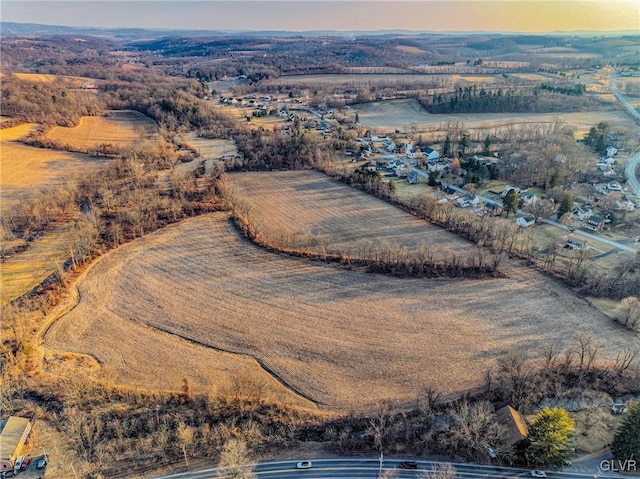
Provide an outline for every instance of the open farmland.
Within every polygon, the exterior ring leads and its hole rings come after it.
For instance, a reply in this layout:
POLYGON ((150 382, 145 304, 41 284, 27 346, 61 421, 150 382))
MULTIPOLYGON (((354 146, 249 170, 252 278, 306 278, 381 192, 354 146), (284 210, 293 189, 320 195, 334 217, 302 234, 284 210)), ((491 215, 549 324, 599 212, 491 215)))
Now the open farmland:
POLYGON ((111 144, 121 147, 129 146, 142 139, 148 139, 153 137, 157 130, 156 125, 150 118, 136 111, 122 110, 124 111, 112 111, 105 117, 82 117, 78 125, 72 128, 56 126, 47 133, 46 137, 61 144, 67 144, 79 149, 96 147, 102 144, 111 144))
POLYGON ((363 273, 268 252, 241 238, 224 213, 216 213, 178 223, 110 253, 95 264, 78 283, 80 302, 48 330, 43 343, 50 349, 88 354, 114 369, 117 381, 154 389, 176 389, 185 375, 195 391, 222 386, 239 364, 227 352, 254 357, 289 386, 327 408, 361 410, 385 398, 409 402, 428 384, 448 394, 481 385, 484 370, 512 349, 527 357, 538 357, 544 346, 556 341, 565 347, 575 343, 576 334, 593 334, 602 345, 600 356, 610 358, 622 348, 638 341, 613 326, 603 315, 559 284, 527 268, 514 268, 514 278, 482 280, 407 279, 363 273))
POLYGON ((547 124, 564 123, 578 130, 587 130, 591 127, 601 122, 606 122, 611 126, 633 126, 632 122, 623 111, 604 111, 557 113, 470 113, 448 114, 431 114, 424 110, 416 100, 411 99, 394 100, 366 103, 353 106, 353 110, 359 114, 360 122, 370 127, 385 131, 392 131, 397 128, 414 128, 418 131, 428 131, 439 125, 449 122, 463 122, 467 130, 499 128, 514 125, 547 124))
POLYGON ((95 83, 96 80, 92 78, 66 75, 40 74, 32 73, 13 73, 14 76, 22 80, 37 83, 51 83, 55 81, 62 82, 71 87, 78 88, 82 87, 88 84, 95 83))
POLYGON ((81 174, 101 165, 105 161, 83 155, 66 152, 27 146, 17 141, 38 126, 34 124, 24 124, 13 128, 0 129, 0 146, 2 153, 0 157, 0 169, 2 173, 0 180, 0 199, 4 206, 13 204, 35 192, 38 188, 54 186, 61 183, 67 178, 81 174))
POLYGON ((70 225, 64 225, 46 233, 42 237, 30 244, 25 251, 11 256, 0 264, 0 276, 2 280, 2 286, 0 290, 0 304, 4 304, 23 295, 39 284, 63 265, 68 256, 68 248, 72 231, 70 225))
POLYGON ((353 257, 362 257, 361 252, 388 248, 395 252, 406 246, 409 257, 414 257, 423 244, 432 250, 437 260, 453 254, 459 257, 464 257, 477 248, 473 244, 370 195, 332 180, 322 173, 307 171, 246 173, 230 174, 229 178, 238 196, 249 201, 252 211, 270 238, 295 236, 302 238, 314 239, 325 246, 328 253, 345 253, 353 257))
POLYGON ((191 132, 184 138, 184 142, 191 147, 196 149, 200 157, 204 159, 218 159, 222 156, 234 156, 237 152, 237 148, 233 140, 213 139, 209 139, 198 137, 195 133, 191 132))

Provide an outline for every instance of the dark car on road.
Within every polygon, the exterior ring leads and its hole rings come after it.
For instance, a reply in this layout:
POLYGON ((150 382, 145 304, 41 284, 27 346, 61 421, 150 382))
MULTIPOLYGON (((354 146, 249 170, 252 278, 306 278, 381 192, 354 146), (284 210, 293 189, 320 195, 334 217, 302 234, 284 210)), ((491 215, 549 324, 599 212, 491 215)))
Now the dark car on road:
POLYGON ((418 466, 417 462, 413 461, 404 461, 399 464, 400 469, 416 469, 419 467, 418 466))

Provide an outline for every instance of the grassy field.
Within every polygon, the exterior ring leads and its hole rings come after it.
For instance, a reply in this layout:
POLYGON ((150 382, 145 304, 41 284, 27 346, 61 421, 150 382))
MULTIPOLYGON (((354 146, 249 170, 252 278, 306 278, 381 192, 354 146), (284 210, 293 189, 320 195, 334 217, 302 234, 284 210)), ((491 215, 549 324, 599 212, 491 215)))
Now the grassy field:
POLYGON ((105 161, 83 155, 48 149, 37 148, 25 145, 16 141, 38 126, 34 124, 24 124, 13 128, 0 129, 0 148, 2 152, 0 156, 0 200, 4 206, 14 204, 20 200, 31 195, 40 187, 48 187, 63 183, 67 177, 81 174, 100 165, 105 161))
POLYGON ((367 103, 353 106, 353 110, 359 114, 360 122, 370 127, 385 131, 392 131, 397 128, 414 128, 418 131, 427 131, 447 122, 462 122, 467 130, 498 128, 513 125, 564 123, 578 130, 587 130, 592 126, 604 121, 611 126, 628 126, 632 123, 623 111, 610 111, 567 113, 504 113, 452 114, 428 114, 415 99, 404 100, 393 100, 367 103))
POLYGON ((47 138, 64 144, 68 144, 75 148, 92 148, 104 143, 111 144, 121 147, 129 146, 142 139, 149 139, 153 137, 157 130, 156 124, 148 117, 136 111, 111 111, 107 117, 82 117, 78 126, 71 128, 56 126, 47 133, 47 138))
POLYGON ((288 172, 246 173, 230 174, 229 179, 237 194, 250 202, 253 212, 259 220, 263 229, 276 236, 294 235, 324 239, 329 253, 347 253, 352 257, 362 257, 361 252, 370 247, 377 249, 388 247, 395 251, 406 246, 410 257, 415 255, 423 243, 433 251, 436 258, 442 258, 454 253, 458 256, 463 257, 475 250, 475 246, 459 237, 415 217, 383 201, 354 189, 344 184, 333 181, 323 174, 312 171, 294 171, 288 172))
MULTIPOLYGON (((480 280, 407 279, 363 273, 270 253, 242 239, 223 212, 178 223, 119 249, 100 259, 79 282, 80 303, 54 324, 43 339, 47 348, 91 355, 114 370, 115 381, 152 389, 177 389, 185 375, 195 391, 224 390, 239 368, 251 369, 246 357, 256 357, 268 371, 302 394, 316 400, 326 409, 362 410, 385 398, 401 402, 411 400, 429 384, 446 394, 459 392, 481 384, 484 370, 512 349, 527 357, 538 357, 548 343, 557 341, 564 347, 575 343, 576 334, 593 334, 601 345, 600 356, 610 358, 637 340, 615 328, 601 313, 557 283, 525 267, 512 269, 513 278, 480 280)), ((272 380, 267 394, 283 393, 272 380)))

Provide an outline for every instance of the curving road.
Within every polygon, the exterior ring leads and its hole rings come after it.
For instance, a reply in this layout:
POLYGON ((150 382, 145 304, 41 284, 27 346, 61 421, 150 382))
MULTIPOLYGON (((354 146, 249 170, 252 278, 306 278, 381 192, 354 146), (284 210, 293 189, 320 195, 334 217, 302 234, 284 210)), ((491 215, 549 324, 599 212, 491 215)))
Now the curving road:
MULTIPOLYGON (((265 462, 255 465, 254 474, 259 478, 276 479, 338 479, 342 478, 355 479, 369 479, 378 477, 379 463, 377 459, 319 459, 313 461, 313 467, 308 470, 295 470, 296 461, 265 462)), ((452 463, 457 470, 456 479, 522 479, 530 477, 530 471, 525 469, 458 463, 452 463)), ((211 469, 160 476, 154 479, 209 479, 225 477, 225 469, 212 468, 211 469)), ((435 465, 440 463, 429 461, 418 461, 418 470, 399 470, 398 478, 417 478, 420 472, 429 471, 435 465)), ((548 479, 593 479, 597 471, 587 473, 565 472, 547 472, 548 479)), ((398 469, 401 459, 389 459, 384 462, 384 469, 398 469)), ((599 472, 597 478, 621 478, 619 474, 599 472)))
MULTIPOLYGON (((633 190, 636 196, 640 196, 640 183, 636 176, 637 167, 640 162, 640 149, 636 154, 629 159, 625 167, 625 174, 628 186, 633 190)), ((619 93, 615 87, 616 72, 614 68, 611 68, 610 80, 609 87, 611 92, 616 98, 637 121, 640 121, 640 113, 619 93)))

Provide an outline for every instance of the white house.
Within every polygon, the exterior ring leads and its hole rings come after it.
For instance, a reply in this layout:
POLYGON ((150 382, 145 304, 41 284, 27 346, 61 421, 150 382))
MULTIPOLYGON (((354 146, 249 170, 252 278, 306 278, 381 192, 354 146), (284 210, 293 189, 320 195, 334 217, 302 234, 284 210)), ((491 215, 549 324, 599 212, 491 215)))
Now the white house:
POLYGON ((612 146, 608 146, 606 150, 608 158, 609 157, 611 157, 617 154, 618 151, 617 148, 616 148, 612 146))
POLYGON ((580 221, 583 221, 589 218, 593 215, 593 211, 589 208, 583 208, 579 207, 576 212, 576 215, 580 221))
POLYGON ((525 191, 521 193, 520 198, 522 200, 522 204, 525 206, 530 206, 534 204, 537 200, 537 196, 533 193, 526 191, 525 191))
POLYGON ((531 217, 518 217, 516 221, 518 225, 519 226, 523 228, 529 227, 535 223, 535 218, 531 217))
POLYGON ((612 181, 608 183, 607 188, 610 191, 622 191, 622 188, 620 184, 616 181, 612 181))
POLYGON ((439 159, 439 153, 435 150, 429 147, 425 147, 423 150, 423 154, 424 154, 426 159, 429 160, 434 161, 439 159))

